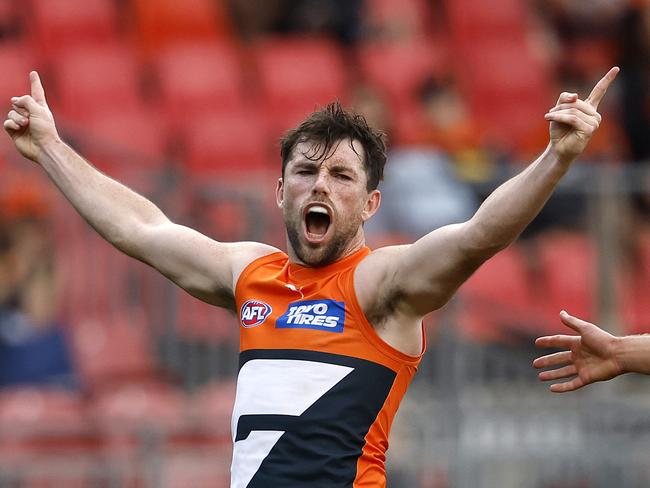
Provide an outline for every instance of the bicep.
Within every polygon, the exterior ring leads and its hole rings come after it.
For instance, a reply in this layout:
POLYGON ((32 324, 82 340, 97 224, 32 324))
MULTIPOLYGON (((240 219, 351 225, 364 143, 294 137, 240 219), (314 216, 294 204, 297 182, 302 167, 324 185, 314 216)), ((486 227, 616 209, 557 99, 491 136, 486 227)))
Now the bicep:
POLYGON ((216 241, 190 228, 170 222, 166 222, 141 229, 139 239, 142 250, 138 258, 152 267, 194 296, 211 304, 231 308, 234 303, 234 284, 236 271, 241 269, 246 259, 253 260, 257 244, 253 243, 224 243, 216 241))
POLYGON ((482 263, 495 253, 491 250, 476 249, 472 247, 472 240, 468 223, 450 225, 437 229, 410 245, 404 247, 393 261, 395 268, 393 273, 394 279, 392 284, 404 305, 416 315, 424 315, 443 306, 453 295, 463 282, 467 280, 482 263))

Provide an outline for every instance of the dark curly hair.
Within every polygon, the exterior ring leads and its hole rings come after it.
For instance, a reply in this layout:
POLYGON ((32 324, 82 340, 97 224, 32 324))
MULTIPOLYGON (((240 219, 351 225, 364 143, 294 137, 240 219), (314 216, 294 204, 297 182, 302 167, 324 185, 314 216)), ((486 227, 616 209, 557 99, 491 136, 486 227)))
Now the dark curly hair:
POLYGON ((315 144, 310 154, 304 154, 307 158, 316 161, 329 154, 341 140, 348 138, 352 141, 356 140, 360 142, 364 151, 362 159, 367 177, 367 191, 375 190, 383 177, 383 172, 386 161, 386 137, 384 133, 370 127, 362 115, 345 110, 338 101, 329 104, 325 107, 314 112, 297 127, 288 131, 280 140, 282 164, 282 176, 292 152, 298 143, 310 141, 315 144))

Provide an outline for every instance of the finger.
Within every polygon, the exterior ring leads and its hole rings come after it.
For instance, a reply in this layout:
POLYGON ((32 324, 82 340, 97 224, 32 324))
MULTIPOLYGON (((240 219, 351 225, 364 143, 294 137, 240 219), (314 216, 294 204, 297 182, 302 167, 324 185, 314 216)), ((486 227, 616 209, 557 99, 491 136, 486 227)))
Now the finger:
POLYGON ((558 335, 554 335, 552 336, 546 336, 536 339, 535 344, 537 347, 544 348, 557 348, 570 349, 572 345, 580 341, 580 336, 558 335))
POLYGON ((562 92, 559 97, 556 103, 556 105, 558 105, 562 103, 571 103, 579 99, 578 94, 569 92, 562 92))
POLYGON ((16 105, 18 108, 25 109, 31 113, 36 112, 43 109, 30 95, 25 95, 21 97, 15 97, 11 99, 12 105, 16 105))
POLYGON ((586 101, 596 108, 597 108, 600 102, 601 101, 610 85, 616 77, 620 70, 618 67, 612 67, 609 71, 594 87, 591 92, 586 101))
POLYGON ((558 383, 551 385, 549 389, 555 393, 561 393, 574 391, 586 385, 583 380, 577 377, 567 382, 558 383))
POLYGON ((549 110, 549 112, 553 112, 572 108, 576 108, 584 112, 589 115, 594 117, 600 122, 602 118, 595 108, 591 104, 579 99, 572 103, 565 103, 559 104, 549 110))
POLYGON ((573 376, 577 374, 577 370, 576 366, 572 364, 564 367, 547 371, 540 372, 538 375, 539 379, 543 381, 554 380, 565 378, 573 376))
POLYGON ((575 331, 580 334, 584 333, 586 329, 593 327, 597 327, 595 325, 580 319, 569 314, 564 310, 560 312, 560 318, 563 324, 567 326, 575 331))
POLYGON ((30 75, 31 89, 31 95, 34 100, 39 104, 45 106, 46 104, 45 93, 39 76, 36 71, 31 71, 29 77, 30 75))
POLYGON ((5 130, 9 132, 12 131, 17 131, 21 130, 21 128, 17 123, 10 119, 8 119, 4 121, 3 126, 5 130))
POLYGON ((560 110, 552 110, 547 113, 552 114, 557 114, 570 115, 574 116, 596 129, 599 127, 599 120, 595 117, 588 114, 582 111, 575 107, 571 107, 566 109, 560 110))
POLYGON ((578 116, 572 114, 554 113, 547 113, 544 118, 550 122, 555 122, 564 124, 574 128, 575 129, 584 132, 589 133, 594 131, 595 127, 589 124, 584 121, 578 116))
POLYGON ((533 362, 533 366, 537 368, 542 368, 552 366, 557 366, 562 364, 569 363, 572 359, 572 355, 571 351, 564 351, 556 353, 537 358, 533 362))
POLYGON ((8 119, 13 121, 20 126, 24 126, 28 125, 29 121, 29 119, 25 117, 13 110, 12 110, 8 113, 7 117, 8 119))
POLYGON ((17 105, 13 104, 12 105, 12 109, 19 113, 20 114, 26 117, 29 117, 29 113, 26 109, 18 107, 17 105))

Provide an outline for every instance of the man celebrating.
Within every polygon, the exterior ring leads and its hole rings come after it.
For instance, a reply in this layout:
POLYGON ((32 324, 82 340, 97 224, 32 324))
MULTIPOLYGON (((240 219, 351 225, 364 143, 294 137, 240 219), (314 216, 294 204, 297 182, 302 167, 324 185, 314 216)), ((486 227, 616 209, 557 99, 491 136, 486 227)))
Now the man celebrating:
POLYGON ((537 214, 575 158, 581 154, 601 121, 596 108, 619 70, 613 67, 584 101, 574 94, 562 92, 556 105, 544 116, 550 123, 550 143, 538 160, 494 191, 469 221, 437 229, 414 243, 370 251, 365 245, 363 225, 379 208, 381 196, 377 188, 386 158, 383 135, 368 127, 364 119, 333 104, 311 115, 281 141, 282 175, 276 186, 277 204, 283 213, 287 235, 287 254, 261 243, 218 243, 193 230, 171 222, 154 204, 96 170, 59 138, 37 72, 30 73, 31 94, 11 99, 12 107, 4 126, 21 154, 39 164, 85 220, 118 249, 154 267, 197 298, 240 314, 240 365, 232 424, 234 446, 231 485, 235 487, 282 487, 385 486, 384 462, 392 420, 424 351, 423 316, 445 304, 457 289, 483 262, 511 243, 537 214))

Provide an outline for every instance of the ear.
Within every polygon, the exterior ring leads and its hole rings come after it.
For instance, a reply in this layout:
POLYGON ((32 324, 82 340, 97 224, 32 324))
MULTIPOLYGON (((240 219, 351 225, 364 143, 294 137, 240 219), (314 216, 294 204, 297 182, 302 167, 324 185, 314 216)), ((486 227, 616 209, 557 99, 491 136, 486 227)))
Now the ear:
POLYGON ((278 178, 276 189, 275 191, 276 195, 276 202, 278 207, 282 209, 284 199, 283 184, 283 178, 278 178))
POLYGON ((368 194, 368 198, 365 205, 364 209, 362 213, 362 218, 364 222, 370 219, 379 209, 381 202, 381 192, 375 189, 368 194))

